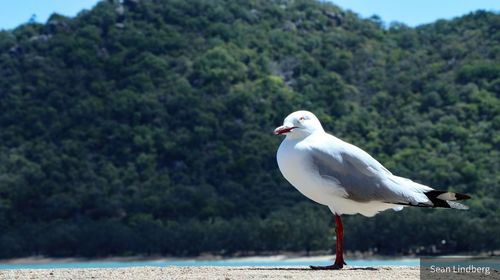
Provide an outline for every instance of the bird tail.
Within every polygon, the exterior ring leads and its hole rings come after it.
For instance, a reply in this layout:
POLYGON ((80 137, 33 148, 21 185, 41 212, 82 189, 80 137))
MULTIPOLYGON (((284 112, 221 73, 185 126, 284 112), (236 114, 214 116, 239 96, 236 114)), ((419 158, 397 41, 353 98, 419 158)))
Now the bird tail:
MULTIPOLYGON (((470 196, 464 194, 444 191, 438 190, 431 190, 424 193, 431 202, 433 206, 429 205, 427 207, 451 208, 465 210, 469 209, 469 207, 460 203, 454 201, 470 199, 470 196)), ((415 206, 420 206, 419 204, 415 206)))
POLYGON ((423 194, 428 198, 427 202, 392 202, 392 204, 407 206, 417 207, 434 208, 450 208, 462 210, 466 210, 470 208, 469 207, 455 201, 459 200, 463 200, 470 199, 470 196, 463 194, 437 190, 424 191, 423 194))
POLYGON ((467 210, 468 206, 462 204, 455 201, 470 199, 470 196, 464 194, 445 191, 432 189, 432 188, 415 182, 409 179, 403 177, 391 176, 392 180, 398 184, 405 186, 406 189, 411 190, 412 195, 407 197, 411 198, 406 202, 392 203, 407 206, 421 207, 438 208, 452 208, 456 209, 467 210))

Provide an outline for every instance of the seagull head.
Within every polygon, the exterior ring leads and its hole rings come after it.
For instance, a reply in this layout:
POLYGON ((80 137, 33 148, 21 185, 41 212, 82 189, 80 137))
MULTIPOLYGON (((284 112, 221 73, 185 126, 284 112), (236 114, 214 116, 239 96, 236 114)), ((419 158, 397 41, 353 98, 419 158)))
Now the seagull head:
POLYGON ((324 130, 320 122, 316 116, 312 112, 300 110, 292 113, 285 118, 282 126, 277 127, 274 131, 274 134, 279 135, 285 134, 287 137, 294 138, 302 138, 306 137, 315 132, 319 131, 324 132, 324 130))

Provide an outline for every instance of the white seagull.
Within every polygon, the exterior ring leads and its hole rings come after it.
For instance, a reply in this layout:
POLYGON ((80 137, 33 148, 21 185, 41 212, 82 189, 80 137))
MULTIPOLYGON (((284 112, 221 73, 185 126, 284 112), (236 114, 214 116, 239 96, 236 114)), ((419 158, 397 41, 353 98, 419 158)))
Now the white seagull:
POLYGON ((297 111, 287 116, 282 125, 274 130, 275 135, 286 135, 277 152, 277 160, 279 168, 285 179, 304 195, 315 202, 328 206, 335 217, 336 225, 336 259, 333 265, 325 266, 311 266, 312 269, 341 269, 345 263, 343 257, 343 228, 340 214, 360 214, 369 217, 388 209, 400 210, 405 206, 450 208, 467 209, 467 206, 453 201, 458 200, 470 199, 468 195, 437 190, 405 178, 394 175, 381 164, 362 149, 341 140, 325 132, 319 120, 313 113, 306 111, 297 111))

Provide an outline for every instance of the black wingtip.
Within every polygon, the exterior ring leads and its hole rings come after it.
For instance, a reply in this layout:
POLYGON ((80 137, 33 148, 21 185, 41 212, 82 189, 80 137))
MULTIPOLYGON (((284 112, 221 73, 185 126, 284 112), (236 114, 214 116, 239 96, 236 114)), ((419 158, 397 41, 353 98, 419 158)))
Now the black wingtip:
POLYGON ((472 198, 468 195, 459 193, 455 193, 456 200, 466 200, 472 198))
POLYGON ((467 209, 468 207, 459 203, 453 201, 470 199, 471 197, 468 195, 463 194, 444 191, 437 190, 433 190, 424 193, 429 199, 433 203, 433 207, 448 208, 463 209, 467 209))
POLYGON ((433 191, 426 192, 424 193, 432 203, 434 207, 449 208, 450 208, 449 204, 444 200, 439 199, 436 197, 442 194, 447 192, 443 191, 431 190, 433 191))
POLYGON ((385 202, 387 203, 401 205, 417 207, 438 208, 450 208, 463 210, 467 210, 469 207, 460 203, 454 201, 470 199, 470 196, 464 194, 438 190, 431 190, 424 193, 430 201, 432 203, 418 203, 414 204, 407 202, 385 202))
POLYGON ((432 201, 433 199, 450 200, 466 200, 472 198, 468 195, 459 193, 445 191, 437 190, 433 190, 423 193, 432 201))

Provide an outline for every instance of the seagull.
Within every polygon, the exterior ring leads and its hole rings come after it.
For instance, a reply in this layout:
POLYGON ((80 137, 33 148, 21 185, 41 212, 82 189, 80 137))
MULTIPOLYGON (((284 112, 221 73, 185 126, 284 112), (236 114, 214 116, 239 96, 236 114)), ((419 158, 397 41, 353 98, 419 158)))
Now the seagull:
POLYGON ((301 193, 310 199, 318 203, 329 207, 335 218, 336 228, 336 254, 335 261, 332 265, 324 266, 311 266, 312 269, 341 269, 345 264, 343 256, 343 227, 341 218, 342 214, 352 215, 359 214, 369 217, 388 209, 401 210, 405 207, 410 206, 418 207, 468 209, 468 207, 455 201, 469 199, 468 195, 440 190, 436 190, 430 187, 393 174, 365 151, 330 134, 326 133, 317 117, 309 111, 296 111, 287 116, 284 120, 283 125, 276 128, 273 134, 286 136, 280 145, 277 152, 277 162, 280 170, 285 179, 301 193))

